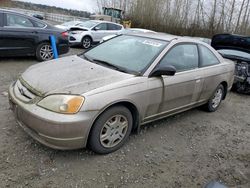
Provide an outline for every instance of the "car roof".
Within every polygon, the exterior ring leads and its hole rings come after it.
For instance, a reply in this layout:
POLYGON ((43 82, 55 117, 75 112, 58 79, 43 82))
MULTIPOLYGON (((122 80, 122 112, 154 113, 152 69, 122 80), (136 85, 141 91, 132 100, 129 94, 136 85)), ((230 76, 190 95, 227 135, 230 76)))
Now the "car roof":
POLYGON ((89 20, 87 21, 92 21, 98 23, 110 23, 118 25, 122 25, 121 24, 108 21, 100 20, 89 20))
POLYGON ((173 40, 178 38, 178 36, 166 34, 164 33, 133 33, 129 34, 125 34, 128 35, 137 36, 150 38, 155 39, 169 41, 173 40))
POLYGON ((5 13, 13 13, 22 15, 26 15, 21 13, 20 13, 16 11, 3 8, 0 8, 0 12, 5 13))
POLYGON ((145 37, 153 39, 160 40, 169 41, 167 42, 174 40, 178 40, 180 42, 187 42, 198 43, 207 45, 207 44, 197 39, 187 37, 183 36, 178 36, 165 33, 132 33, 130 34, 126 34, 124 35, 136 36, 145 37))

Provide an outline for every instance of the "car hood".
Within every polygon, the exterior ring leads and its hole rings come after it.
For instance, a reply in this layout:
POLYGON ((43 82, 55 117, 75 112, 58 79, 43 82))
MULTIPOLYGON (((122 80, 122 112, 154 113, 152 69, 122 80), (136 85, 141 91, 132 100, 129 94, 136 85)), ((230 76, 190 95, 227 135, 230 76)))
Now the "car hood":
POLYGON ((69 28, 70 31, 79 30, 87 31, 90 30, 89 28, 77 26, 73 26, 69 28))
POLYGON ((128 74, 111 69, 92 63, 81 58, 75 55, 47 62, 34 65, 27 69, 20 77, 20 81, 32 92, 40 96, 44 96, 55 93, 80 94, 114 83, 133 77, 135 75, 128 74))
POLYGON ((211 46, 217 50, 221 50, 218 52, 225 58, 230 59, 234 61, 244 61, 249 63, 250 61, 250 37, 237 35, 227 34, 218 34, 214 36, 213 36, 211 44, 211 46), (220 51, 223 50, 224 50, 224 52, 220 51))
POLYGON ((217 50, 223 49, 227 49, 236 50, 248 53, 250 54, 250 37, 237 35, 227 34, 218 34, 214 36, 213 37, 211 42, 211 46, 217 50))

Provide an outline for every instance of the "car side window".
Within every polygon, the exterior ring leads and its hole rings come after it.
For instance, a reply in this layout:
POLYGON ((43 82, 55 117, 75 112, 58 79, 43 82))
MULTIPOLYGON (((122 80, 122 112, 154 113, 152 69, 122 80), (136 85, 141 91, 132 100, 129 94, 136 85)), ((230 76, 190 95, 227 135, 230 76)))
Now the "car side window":
POLYGON ((107 30, 107 24, 106 23, 102 23, 96 26, 97 27, 100 29, 98 30, 107 30))
POLYGON ((193 69, 198 68, 199 61, 198 50, 196 45, 192 44, 182 44, 177 46, 176 46, 171 49, 170 50, 161 61, 160 64, 161 65, 171 65, 175 67, 178 73, 179 72, 193 69))
POLYGON ((201 65, 199 66, 203 67, 215 65, 220 63, 216 56, 212 53, 214 52, 210 52, 212 51, 206 47, 202 45, 199 45, 200 52, 201 58, 201 65))
POLYGON ((34 27, 32 23, 29 19, 18 15, 10 14, 6 14, 6 26, 9 27, 7 26, 12 27, 18 27, 22 28, 29 27, 34 27))
POLYGON ((122 28, 123 27, 115 24, 109 23, 108 24, 108 30, 121 30, 122 28))
POLYGON ((3 13, 0 13, 0 27, 4 26, 3 25, 3 13))
POLYGON ((46 25, 42 23, 38 22, 35 22, 35 27, 40 28, 44 28, 46 25))

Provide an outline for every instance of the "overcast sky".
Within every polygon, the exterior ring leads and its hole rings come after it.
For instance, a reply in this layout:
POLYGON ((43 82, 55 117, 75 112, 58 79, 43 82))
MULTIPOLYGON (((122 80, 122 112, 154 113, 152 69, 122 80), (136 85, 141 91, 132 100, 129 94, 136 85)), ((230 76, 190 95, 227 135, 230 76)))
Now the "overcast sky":
POLYGON ((94 0, 18 0, 21 1, 29 2, 33 3, 46 5, 53 6, 70 9, 74 9, 78 10, 94 12, 97 8, 96 1, 94 0))

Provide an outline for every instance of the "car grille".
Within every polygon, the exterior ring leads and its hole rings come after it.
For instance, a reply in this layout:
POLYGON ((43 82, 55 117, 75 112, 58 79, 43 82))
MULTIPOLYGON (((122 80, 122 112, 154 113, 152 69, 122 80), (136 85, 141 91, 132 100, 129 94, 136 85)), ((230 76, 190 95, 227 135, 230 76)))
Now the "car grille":
POLYGON ((15 84, 14 88, 14 92, 17 98, 25 102, 29 102, 37 96, 29 90, 18 80, 17 81, 15 84))

